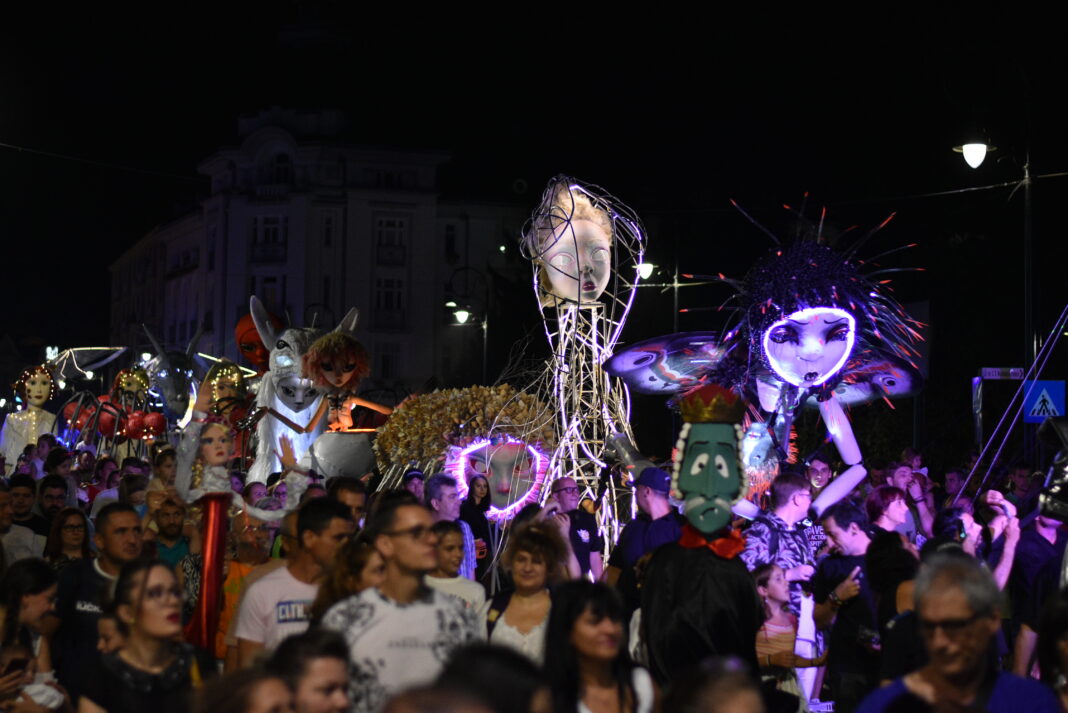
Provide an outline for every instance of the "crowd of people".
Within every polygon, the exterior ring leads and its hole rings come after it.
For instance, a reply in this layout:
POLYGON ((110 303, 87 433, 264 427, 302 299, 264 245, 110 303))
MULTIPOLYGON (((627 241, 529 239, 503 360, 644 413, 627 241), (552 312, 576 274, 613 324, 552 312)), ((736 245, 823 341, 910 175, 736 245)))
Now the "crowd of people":
MULTIPOLYGON (((175 450, 160 446, 146 459, 109 457, 83 445, 71 452, 46 433, 0 483, 0 710, 18 713, 68 712, 355 713, 414 711, 643 713, 649 711, 863 711, 956 709, 1042 712, 1068 709, 1068 597, 1057 590, 1067 535, 1061 523, 1037 513, 1039 479, 1029 463, 1007 468, 997 487, 975 493, 965 477, 971 465, 934 475, 911 449, 896 463, 869 468, 867 480, 849 496, 817 514, 811 501, 835 479, 835 465, 819 454, 776 475, 759 516, 707 537, 685 523, 666 471, 648 466, 632 483, 637 511, 612 544, 583 485, 566 476, 549 482, 546 503, 526 506, 505 526, 488 521, 489 483, 478 475, 462 490, 450 474, 409 471, 394 491, 349 476, 309 484, 298 508, 273 521, 232 509, 216 636, 208 648, 188 644, 186 632, 202 591, 201 509, 177 496, 175 450)), ((285 507, 285 477, 249 484, 235 469, 232 488, 261 514, 285 507)))

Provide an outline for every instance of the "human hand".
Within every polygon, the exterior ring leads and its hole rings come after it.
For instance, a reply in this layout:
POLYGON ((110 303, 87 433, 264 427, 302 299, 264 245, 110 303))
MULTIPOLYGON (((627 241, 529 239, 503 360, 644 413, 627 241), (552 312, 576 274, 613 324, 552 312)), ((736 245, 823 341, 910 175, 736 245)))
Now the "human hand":
POLYGON ((475 547, 476 559, 481 559, 485 558, 488 552, 488 548, 487 544, 484 540, 480 538, 475 538, 475 547))
POLYGON ((1009 517, 1005 529, 1006 543, 1018 543, 1021 534, 1019 518, 1014 517, 1009 517))
POLYGON ((800 581, 808 581, 813 575, 815 571, 814 567, 810 565, 799 565, 785 571, 787 582, 800 581))
POLYGON ((837 585, 834 591, 839 600, 846 601, 858 595, 860 591, 859 579, 861 567, 858 565, 852 571, 848 577, 837 585))
POLYGON ((994 490, 988 490, 984 495, 984 501, 993 508, 999 508, 1008 518, 1014 518, 1017 514, 1016 506, 1011 502, 1007 500, 1001 492, 994 490))
POLYGON ((570 517, 565 513, 561 513, 557 512, 548 519, 558 530, 566 542, 570 536, 570 517))
POLYGON ((276 450, 275 454, 285 470, 290 470, 296 467, 297 461, 291 438, 282 434, 279 438, 279 446, 281 451, 276 450))
POLYGON ((212 404, 213 391, 211 383, 206 379, 198 386, 197 397, 194 406, 194 410, 204 413, 208 413, 212 404))
POLYGON ((0 699, 5 699, 13 697, 23 686, 26 682, 25 679, 26 675, 24 670, 17 670, 0 677, 0 699))

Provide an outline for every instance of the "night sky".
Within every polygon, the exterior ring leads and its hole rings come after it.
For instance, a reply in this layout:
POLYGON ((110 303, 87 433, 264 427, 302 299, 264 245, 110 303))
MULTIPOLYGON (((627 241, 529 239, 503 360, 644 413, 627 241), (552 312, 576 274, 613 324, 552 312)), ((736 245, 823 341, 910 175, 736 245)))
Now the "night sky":
MULTIPOLYGON (((799 208, 806 191, 810 216, 825 205, 833 227, 872 227, 895 210, 898 216, 873 243, 873 252, 916 241, 920 246, 890 261, 896 266, 925 266, 928 272, 904 276, 897 289, 903 302, 930 301, 932 382, 925 407, 931 419, 932 399, 967 420, 967 380, 978 366, 1023 366, 1023 192, 1005 188, 942 196, 928 194, 1018 180, 1029 149, 1032 175, 1067 171, 1061 42, 1041 39, 1044 20, 979 2, 943 10, 867 10, 824 17, 750 12, 664 17, 566 17, 563 9, 529 7, 528 22, 507 24, 499 17, 435 25, 432 32, 410 28, 410 18, 377 18, 340 4, 287 4, 182 9, 180 15, 107 15, 93 8, 10 19, 0 31, 0 143, 85 159, 87 163, 0 148, 0 233, 6 254, 1 336, 8 335, 28 360, 45 344, 78 345, 107 339, 108 265, 151 228, 193 208, 207 188, 194 166, 221 146, 237 144, 236 117, 275 105, 300 109, 338 108, 349 112, 352 143, 443 149, 454 157, 441 171, 442 197, 509 200, 532 208, 547 178, 560 171, 606 187, 646 218, 652 261, 690 272, 741 274, 769 242, 728 205, 733 197, 776 233, 790 229, 783 202, 799 208), (980 127, 1000 149, 977 171, 949 149, 980 127)), ((1037 180, 1033 192, 1036 329, 1048 332, 1066 297, 1057 263, 1068 177, 1037 180)), ((640 309, 660 326, 671 321, 670 296, 645 294, 640 309)), ((684 307, 717 305, 727 294, 695 288, 679 297, 684 307)), ((713 328, 713 312, 682 315, 679 329, 713 328)), ((1049 368, 1063 378, 1063 349, 1049 368)), ((636 328, 624 336, 631 341, 652 335, 636 328)))

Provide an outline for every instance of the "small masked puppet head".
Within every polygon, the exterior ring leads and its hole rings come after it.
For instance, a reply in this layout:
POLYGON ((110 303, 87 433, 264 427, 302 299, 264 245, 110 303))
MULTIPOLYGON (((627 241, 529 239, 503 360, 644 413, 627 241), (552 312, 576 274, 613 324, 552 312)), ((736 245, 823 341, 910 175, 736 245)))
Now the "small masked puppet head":
POLYGON ((227 360, 223 360, 214 364, 209 370, 205 379, 210 384, 212 391, 212 409, 218 416, 228 411, 235 405, 244 402, 247 398, 247 386, 244 375, 237 365, 227 360))
POLYGON ((606 207, 581 185, 565 177, 557 177, 550 184, 523 237, 523 250, 535 263, 540 301, 543 306, 551 306, 561 301, 582 304, 596 303, 606 289, 612 276, 614 239, 613 222, 606 207))
MULTIPOLYGON (((243 316, 237 322, 234 332, 237 348, 251 366, 260 372, 267 370, 269 365, 270 350, 265 345, 257 329, 251 313, 243 316)), ((281 320, 272 314, 263 312, 276 331, 281 331, 283 324, 281 320)))
POLYGON ((224 467, 232 460, 234 453, 235 435, 229 425, 213 417, 211 417, 200 432, 200 445, 197 459, 203 466, 219 466, 224 467))
POLYGON ((745 496, 748 487, 739 459, 739 444, 743 433, 740 424, 745 408, 744 401, 729 389, 711 383, 686 396, 680 403, 684 423, 676 444, 671 496, 684 502, 684 512, 689 522, 702 533, 711 534, 730 524, 732 504, 745 496))
POLYGON ((28 405, 40 408, 55 395, 55 379, 49 367, 45 365, 37 365, 25 369, 13 385, 15 391, 28 405))
POLYGON ((136 402, 144 399, 150 387, 150 377, 145 369, 137 367, 120 370, 113 381, 112 398, 119 402, 132 400, 136 402))
POLYGON ((370 363, 368 353, 358 340, 349 333, 342 331, 333 331, 317 339, 303 356, 304 377, 311 379, 314 385, 325 392, 332 393, 345 392, 354 393, 360 381, 370 374, 370 363))

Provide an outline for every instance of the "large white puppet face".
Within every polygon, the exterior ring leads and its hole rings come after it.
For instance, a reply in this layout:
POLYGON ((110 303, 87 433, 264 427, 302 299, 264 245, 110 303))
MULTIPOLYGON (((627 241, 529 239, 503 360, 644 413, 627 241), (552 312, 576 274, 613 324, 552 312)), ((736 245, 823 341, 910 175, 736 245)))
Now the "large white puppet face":
POLYGON ((31 406, 41 407, 48 401, 52 393, 53 383, 51 377, 43 371, 33 371, 25 380, 25 390, 26 400, 31 406))
POLYGON ((856 320, 851 314, 839 308, 827 307, 812 307, 797 311, 770 325, 763 335, 763 347, 768 363, 778 376, 790 384, 807 387, 819 386, 838 373, 851 354, 855 339, 856 320))
POLYGON ((596 301, 607 288, 612 269, 611 246, 611 236, 602 226, 592 220, 582 219, 573 219, 561 224, 554 232, 541 258, 545 276, 548 280, 551 293, 560 299, 584 303, 596 301))

